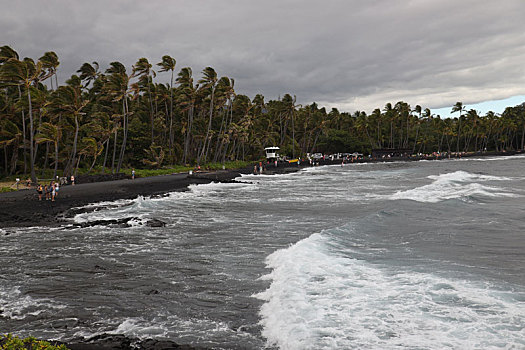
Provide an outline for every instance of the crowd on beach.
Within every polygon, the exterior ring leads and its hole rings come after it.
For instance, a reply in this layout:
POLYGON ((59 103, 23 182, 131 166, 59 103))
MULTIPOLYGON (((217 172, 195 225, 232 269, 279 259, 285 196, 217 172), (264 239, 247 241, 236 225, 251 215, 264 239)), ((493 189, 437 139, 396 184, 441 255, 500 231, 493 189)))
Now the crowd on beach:
POLYGON ((58 182, 53 181, 48 184, 50 185, 45 185, 39 184, 37 187, 37 191, 39 199, 41 202, 43 195, 45 198, 45 200, 49 200, 54 201, 58 194, 60 187, 58 182))
MULTIPOLYGON (((66 181, 64 178, 60 179, 57 175, 56 180, 50 181, 48 185, 44 183, 40 183, 36 185, 36 191, 40 202, 44 197, 44 200, 48 200, 53 201, 57 198, 60 188, 60 183, 64 184, 66 181)), ((75 178, 73 174, 70 178, 71 185, 75 185, 75 178)), ((28 188, 31 188, 31 182, 28 178, 27 183, 28 188)))

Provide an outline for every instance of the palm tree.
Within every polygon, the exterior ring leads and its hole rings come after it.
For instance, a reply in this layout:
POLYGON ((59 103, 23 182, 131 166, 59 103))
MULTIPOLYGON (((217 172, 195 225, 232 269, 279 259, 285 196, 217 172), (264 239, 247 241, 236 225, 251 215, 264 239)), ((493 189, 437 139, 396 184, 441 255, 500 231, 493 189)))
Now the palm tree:
POLYGON ((93 160, 90 167, 88 171, 88 175, 90 173, 94 166, 96 162, 97 158, 102 152, 104 148, 102 144, 98 143, 96 139, 92 137, 84 137, 81 141, 81 149, 79 152, 80 155, 84 155, 85 157, 89 156, 93 157, 93 160))
POLYGON ((42 63, 40 62, 35 63, 31 58, 25 58, 21 61, 13 57, 4 62, 0 68, 0 83, 3 86, 16 86, 23 85, 27 94, 28 106, 30 122, 30 164, 31 180, 36 184, 36 175, 34 163, 34 131, 33 112, 31 96, 32 84, 38 81, 41 76, 42 70, 42 63))
MULTIPOLYGON (((55 52, 49 51, 44 54, 39 60, 42 64, 43 72, 42 72, 44 76, 41 77, 40 80, 45 80, 46 78, 45 76, 51 77, 55 76, 55 82, 56 84, 55 89, 58 87, 58 83, 56 75, 57 71, 57 67, 58 67, 60 63, 57 55, 55 52)), ((53 81, 51 78, 51 89, 53 89, 53 81)))
POLYGON ((387 103, 384 108, 383 110, 385 114, 386 119, 390 122, 390 133, 389 148, 393 148, 394 147, 393 124, 395 117, 395 111, 391 103, 387 103))
MULTIPOLYGON (((122 102, 122 111, 123 133, 121 148, 116 170, 117 174, 120 170, 124 157, 127 140, 129 123, 128 124, 129 109, 128 105, 129 85, 129 76, 124 72, 118 70, 108 76, 105 88, 108 94, 112 96, 114 102, 122 102)), ((114 147, 116 147, 116 133, 115 136, 115 143, 114 147)))
POLYGON ((151 134, 151 144, 155 143, 154 142, 154 120, 153 103, 151 95, 150 82, 150 78, 152 75, 155 76, 155 72, 151 68, 153 67, 146 58, 140 58, 137 62, 132 68, 132 73, 130 78, 139 77, 139 83, 142 87, 146 86, 147 88, 148 95, 150 107, 150 112, 151 134))
POLYGON ((39 131, 35 138, 37 143, 48 142, 53 143, 55 152, 55 162, 53 178, 55 178, 57 174, 59 159, 59 144, 61 137, 61 129, 59 125, 48 122, 43 122, 39 129, 39 131))
POLYGON ((185 135, 183 157, 183 164, 186 164, 188 160, 189 147, 191 139, 193 122, 193 117, 196 95, 198 86, 194 86, 191 67, 186 67, 181 69, 176 80, 179 85, 179 103, 183 111, 187 111, 188 116, 185 128, 182 131, 185 135))
POLYGON ((80 118, 85 114, 83 110, 89 101, 83 98, 81 90, 80 79, 76 76, 72 76, 72 78, 67 81, 68 85, 59 87, 53 95, 51 100, 50 105, 55 113, 61 113, 67 117, 71 117, 73 120, 75 128, 72 149, 65 171, 65 176, 68 176, 72 174, 72 170, 75 169, 75 165, 77 153, 77 147, 80 124, 80 118))
POLYGON ((99 65, 95 60, 92 64, 85 62, 77 71, 77 73, 80 73, 80 79, 85 82, 84 84, 84 88, 85 88, 100 75, 99 69, 99 65))
POLYGON ((164 72, 171 71, 170 86, 170 106, 169 121, 170 119, 169 126, 169 145, 170 159, 172 155, 174 143, 173 122, 173 83, 174 71, 176 64, 176 60, 168 55, 164 55, 161 62, 157 63, 157 67, 158 66, 162 68, 158 72, 164 72))
POLYGON ((201 89, 208 92, 210 97, 209 112, 209 120, 206 134, 202 148, 201 152, 198 158, 197 163, 201 163, 200 162, 206 151, 206 155, 203 160, 206 161, 208 151, 207 150, 209 146, 209 140, 208 140, 212 124, 212 120, 213 114, 215 91, 217 80, 218 80, 217 75, 214 69, 210 67, 206 67, 203 71, 203 79, 199 80, 199 84, 203 84, 201 89))
POLYGON ((452 113, 459 112, 458 124, 457 143, 456 152, 459 152, 459 147, 461 128, 461 122, 462 112, 465 111, 465 108, 462 102, 456 102, 456 103, 452 108, 452 113))
POLYGON ((16 123, 8 119, 3 119, 0 124, 0 145, 4 147, 5 164, 5 168, 6 176, 13 173, 15 171, 18 154, 18 148, 20 143, 22 139, 22 134, 16 123), (11 169, 12 170, 8 171, 8 156, 7 149, 8 145, 13 147, 13 152, 11 160, 11 169))

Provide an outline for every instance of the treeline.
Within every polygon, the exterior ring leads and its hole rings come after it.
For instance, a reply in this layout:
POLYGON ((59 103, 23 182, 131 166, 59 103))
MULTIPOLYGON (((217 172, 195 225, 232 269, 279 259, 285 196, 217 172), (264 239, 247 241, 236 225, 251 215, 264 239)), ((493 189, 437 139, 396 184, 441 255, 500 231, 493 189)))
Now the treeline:
POLYGON ((367 154, 374 148, 398 148, 411 149, 413 153, 447 152, 523 149, 525 138, 525 104, 508 108, 500 115, 490 112, 483 116, 473 109, 467 110, 459 101, 452 109, 458 116, 452 119, 433 115, 430 110, 400 102, 376 109, 368 116, 365 112, 345 113, 334 108, 328 111, 314 103, 302 106, 296 103, 295 96, 287 94, 276 100, 266 101, 260 93, 252 99, 235 91, 233 78, 219 76, 213 68, 207 67, 195 77, 191 68, 185 67, 176 72, 176 59, 166 55, 156 64, 142 57, 128 70, 121 62, 113 62, 102 71, 97 62, 85 63, 62 85, 58 85, 57 72, 60 62, 55 52, 47 52, 36 61, 30 58, 20 58, 17 52, 8 46, 2 46, 0 53, 0 175, 29 174, 34 181, 38 171, 49 169, 66 176, 76 173, 80 167, 90 171, 119 172, 122 167, 146 167, 157 168, 165 165, 186 164, 192 165, 240 160, 254 160, 262 158, 264 146, 280 146, 282 154, 295 157, 314 152, 359 152, 367 154), (156 72, 167 74, 169 83, 157 82, 156 72))

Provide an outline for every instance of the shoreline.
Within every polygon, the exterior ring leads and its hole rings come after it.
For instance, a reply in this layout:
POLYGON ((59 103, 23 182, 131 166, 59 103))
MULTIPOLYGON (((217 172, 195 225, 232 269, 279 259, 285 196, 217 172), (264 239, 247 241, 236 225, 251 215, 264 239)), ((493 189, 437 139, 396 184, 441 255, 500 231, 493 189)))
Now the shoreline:
MULTIPOLYGON (((55 201, 38 200, 38 196, 35 189, 0 193, 0 228, 10 228, 40 226, 60 226, 70 222, 66 220, 76 213, 74 208, 83 207, 93 203, 114 201, 122 199, 134 199, 140 196, 157 196, 176 191, 187 191, 190 185, 205 184, 214 182, 231 183, 242 174, 252 174, 254 169, 250 166, 245 168, 232 170, 221 170, 214 172, 202 172, 189 175, 185 173, 155 176, 133 179, 123 179, 110 181, 83 183, 73 185, 61 186, 59 195, 55 201)), ((399 161, 412 161, 449 159, 448 157, 394 157, 382 159, 362 159, 344 164, 349 165, 357 163, 381 163, 399 161)), ((282 174, 300 171, 302 169, 311 167, 310 163, 304 162, 299 165, 295 163, 280 163, 278 167, 269 166, 265 174, 282 174)), ((522 152, 488 152, 481 154, 466 154, 459 157, 451 157, 450 159, 457 158, 488 157, 493 156, 510 156, 524 153, 522 152)), ((341 164, 341 159, 331 160, 319 160, 319 165, 336 165, 341 164)))

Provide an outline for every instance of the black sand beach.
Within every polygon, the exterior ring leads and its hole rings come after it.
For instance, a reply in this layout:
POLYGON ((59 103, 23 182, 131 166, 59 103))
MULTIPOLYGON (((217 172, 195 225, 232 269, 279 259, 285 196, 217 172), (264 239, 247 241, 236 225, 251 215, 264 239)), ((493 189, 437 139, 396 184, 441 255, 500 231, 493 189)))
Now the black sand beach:
MULTIPOLYGON (((169 192, 187 190, 188 186, 194 184, 205 184, 213 182, 231 182, 242 173, 251 173, 254 169, 250 166, 242 169, 195 173, 191 175, 185 173, 130 179, 124 179, 112 181, 82 183, 82 181, 73 186, 69 185, 60 187, 59 195, 55 201, 38 200, 38 195, 35 189, 15 191, 0 194, 0 227, 56 226, 61 224, 69 216, 73 215, 72 208, 82 207, 92 203, 107 201, 113 201, 121 199, 133 199, 139 196, 151 196, 162 195, 169 192)), ((284 164, 268 170, 269 174, 281 173, 300 170, 301 166, 284 164)))

